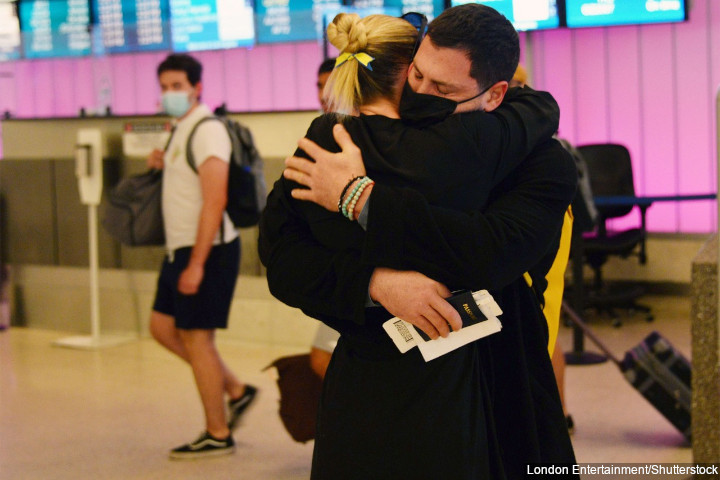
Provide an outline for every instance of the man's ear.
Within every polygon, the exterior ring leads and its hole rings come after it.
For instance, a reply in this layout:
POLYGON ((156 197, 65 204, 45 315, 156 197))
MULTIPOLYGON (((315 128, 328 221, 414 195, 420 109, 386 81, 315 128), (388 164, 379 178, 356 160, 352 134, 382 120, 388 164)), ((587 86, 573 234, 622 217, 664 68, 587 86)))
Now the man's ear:
POLYGON ((194 86, 194 88, 196 92, 196 98, 198 102, 200 101, 202 93, 203 87, 203 85, 201 81, 197 81, 199 82, 194 86))
POLYGON ((499 81, 490 88, 487 93, 487 100, 484 107, 484 111, 489 112, 497 108, 501 104, 506 93, 508 89, 508 81, 499 81))

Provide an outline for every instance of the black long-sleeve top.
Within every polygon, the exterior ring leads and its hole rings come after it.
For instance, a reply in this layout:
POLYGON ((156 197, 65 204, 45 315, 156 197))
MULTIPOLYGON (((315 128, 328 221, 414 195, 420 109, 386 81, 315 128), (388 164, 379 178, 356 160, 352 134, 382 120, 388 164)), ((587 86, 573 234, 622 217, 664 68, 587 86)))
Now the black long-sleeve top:
MULTIPOLYGON (((361 147, 369 176, 377 181, 371 197, 367 236, 358 225, 311 203, 292 200, 290 190, 300 186, 281 178, 275 185, 262 220, 259 247, 261 259, 268 268, 268 283, 274 296, 339 329, 338 322, 364 323, 366 291, 373 269, 378 266, 419 271, 451 287, 499 289, 528 270, 556 245, 564 212, 574 193, 577 175, 571 160, 558 143, 549 139, 558 118, 555 102, 543 94, 527 88, 515 90, 495 112, 454 115, 444 122, 426 129, 414 129, 399 121, 381 117, 350 118, 346 125, 354 141, 361 147), (496 199, 485 209, 488 199, 496 199), (351 241, 338 242, 340 236, 351 241)), ((331 134, 332 116, 317 118, 307 135, 329 151, 340 151, 331 134)))

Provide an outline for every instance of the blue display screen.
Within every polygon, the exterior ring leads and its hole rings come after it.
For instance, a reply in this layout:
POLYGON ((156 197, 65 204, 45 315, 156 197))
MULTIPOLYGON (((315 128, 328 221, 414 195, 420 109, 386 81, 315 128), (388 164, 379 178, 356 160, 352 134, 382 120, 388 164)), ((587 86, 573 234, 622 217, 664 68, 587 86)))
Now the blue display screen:
POLYGON ((354 13, 358 15, 362 18, 370 15, 377 14, 387 15, 397 17, 401 16, 401 10, 399 6, 374 5, 377 2, 361 0, 356 2, 352 5, 348 5, 332 8, 326 8, 324 12, 325 14, 325 25, 331 22, 338 13, 354 13))
POLYGON ((680 22, 686 20, 686 9, 685 0, 566 0, 566 18, 568 27, 584 27, 671 22, 680 22))
POLYGON ((94 22, 97 27, 94 32, 95 42, 94 49, 96 53, 114 53, 159 50, 169 49, 171 45, 170 39, 169 8, 168 0, 93 0, 93 10, 94 22))
MULTIPOLYGON (((411 12, 416 12, 424 14, 428 19, 430 21, 441 13, 444 9, 444 0, 384 0, 383 5, 387 7, 396 8, 400 8, 400 14, 411 12)), ((359 1, 354 4, 359 6, 359 1)))
POLYGON ((400 7, 393 7, 381 5, 377 5, 378 2, 371 0, 355 0, 354 5, 346 5, 338 7, 326 7, 324 10, 324 17, 323 24, 326 29, 328 24, 330 24, 338 13, 354 13, 358 15, 362 18, 370 15, 377 14, 387 15, 397 17, 401 16, 401 11, 400 7))
POLYGON ((91 51, 91 41, 89 29, 90 21, 90 10, 87 0, 23 0, 19 3, 20 9, 20 20, 21 34, 24 54, 25 58, 39 58, 89 55, 91 51))
POLYGON ((343 6, 333 12, 331 11, 326 12, 326 16, 332 20, 330 16, 341 12, 346 13, 355 13, 362 17, 375 14, 379 14, 399 17, 401 14, 401 9, 399 2, 395 5, 389 5, 385 2, 372 0, 354 0, 351 4, 343 6))
POLYGON ((20 30, 19 21, 17 13, 16 3, 0 3, 0 61, 14 60, 20 58, 20 30))
POLYGON ((560 24, 557 6, 557 0, 451 0, 451 5, 454 6, 469 3, 477 3, 489 6, 495 9, 511 21, 515 28, 520 31, 557 28, 560 24))
POLYGON ((272 43, 317 40, 323 38, 322 25, 323 12, 327 9, 337 10, 341 5, 341 0, 256 0, 256 33, 258 43, 272 43))
POLYGON ((254 45, 255 36, 254 29, 253 10, 249 0, 170 0, 170 13, 171 33, 173 50, 181 52, 222 49, 254 45))

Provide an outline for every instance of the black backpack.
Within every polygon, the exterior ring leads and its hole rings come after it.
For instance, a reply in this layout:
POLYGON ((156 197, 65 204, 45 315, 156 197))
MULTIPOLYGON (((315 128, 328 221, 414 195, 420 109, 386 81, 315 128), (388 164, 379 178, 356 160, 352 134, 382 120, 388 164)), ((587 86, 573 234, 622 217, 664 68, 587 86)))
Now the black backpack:
POLYGON ((267 197, 267 189, 264 174, 264 163, 255 146, 251 132, 248 128, 225 116, 210 116, 199 121, 193 128, 188 138, 186 149, 187 162, 197 174, 197 168, 191 147, 191 142, 197 128, 204 122, 210 120, 221 121, 226 128, 231 140, 232 150, 229 168, 228 189, 228 197, 226 211, 236 228, 250 227, 258 224, 261 213, 265 206, 267 197))

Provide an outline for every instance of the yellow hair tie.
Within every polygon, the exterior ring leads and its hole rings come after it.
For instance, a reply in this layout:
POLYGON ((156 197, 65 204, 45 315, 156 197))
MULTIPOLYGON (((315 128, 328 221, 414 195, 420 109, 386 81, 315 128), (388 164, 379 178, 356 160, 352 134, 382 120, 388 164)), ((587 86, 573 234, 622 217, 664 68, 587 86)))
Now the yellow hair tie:
POLYGON ((351 53, 346 52, 338 56, 336 60, 335 67, 336 68, 348 61, 351 58, 353 58, 369 70, 372 71, 370 63, 375 59, 365 52, 351 53))

